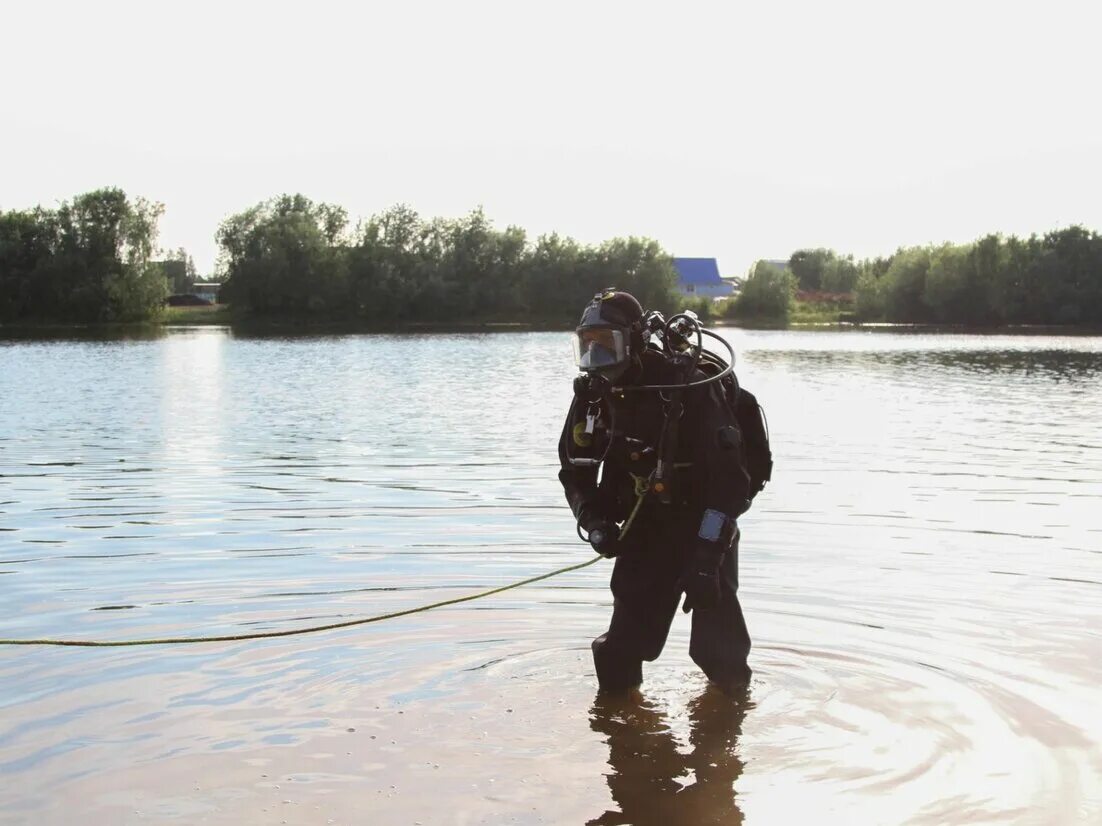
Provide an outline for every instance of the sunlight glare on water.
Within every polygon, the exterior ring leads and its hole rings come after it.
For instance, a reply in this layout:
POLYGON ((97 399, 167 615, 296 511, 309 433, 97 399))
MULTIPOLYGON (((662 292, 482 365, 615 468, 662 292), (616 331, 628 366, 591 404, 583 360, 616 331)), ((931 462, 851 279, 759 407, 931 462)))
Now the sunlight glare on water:
MULTIPOLYGON (((688 620, 679 616, 662 659, 648 667, 641 697, 597 699, 588 646, 610 616, 607 563, 480 601, 340 632, 248 643, 129 649, 0 648, 0 823, 67 823, 78 809, 88 823, 173 822, 740 823, 1088 823, 1102 821, 1102 576, 1098 569, 1102 547, 1102 339, 1083 337, 724 331, 739 353, 738 375, 766 406, 776 459, 775 479, 743 520, 741 596, 754 644, 750 692, 733 704, 710 691, 687 657, 688 620)), ((555 447, 574 376, 566 333, 249 337, 216 327, 112 340, 0 340, 0 637, 122 638, 285 629, 399 610, 512 582, 586 559, 558 485, 555 447)))

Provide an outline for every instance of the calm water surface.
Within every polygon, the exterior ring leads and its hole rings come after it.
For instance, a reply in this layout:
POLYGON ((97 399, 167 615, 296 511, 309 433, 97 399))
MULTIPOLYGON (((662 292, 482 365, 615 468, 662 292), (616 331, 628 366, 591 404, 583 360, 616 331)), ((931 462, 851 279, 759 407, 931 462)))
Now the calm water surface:
MULTIPOLYGON (((340 632, 248 643, 130 649, 0 648, 0 822, 7 823, 206 823, 1102 823, 1102 340, 1096 338, 956 336, 855 332, 808 333, 724 331, 739 352, 739 375, 766 405, 777 459, 776 478, 743 521, 742 596, 754 644, 749 695, 734 704, 712 694, 687 657, 688 620, 680 615, 663 658, 648 668, 642 698, 598 701, 588 645, 609 617, 608 563, 477 602, 340 632)), ((284 629, 416 606, 516 580, 586 559, 556 479, 555 446, 574 374, 565 333, 244 338, 222 329, 186 329, 138 340, 0 341, 0 637, 120 638, 284 629)))

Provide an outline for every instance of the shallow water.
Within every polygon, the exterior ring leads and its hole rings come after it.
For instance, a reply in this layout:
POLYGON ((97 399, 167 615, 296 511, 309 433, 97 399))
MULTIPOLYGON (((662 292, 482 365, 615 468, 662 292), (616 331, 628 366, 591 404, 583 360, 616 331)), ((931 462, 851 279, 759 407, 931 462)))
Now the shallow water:
MULTIPOLYGON (((688 619, 679 616, 662 659, 648 667, 642 697, 598 701, 588 647, 609 617, 608 563, 468 604, 343 631, 259 642, 131 649, 0 648, 0 823, 68 823, 78 811, 86 823, 837 823, 1090 823, 1102 821, 1102 342, 1099 338, 724 331, 739 352, 739 375, 767 407, 777 462, 776 478, 743 521, 741 596, 754 643, 750 692, 733 704, 710 692, 687 658, 688 619)), ((564 333, 245 338, 221 329, 179 329, 137 340, 0 341, 0 637, 119 638, 282 629, 407 608, 506 583, 586 559, 556 480, 555 446, 574 374, 564 333)))

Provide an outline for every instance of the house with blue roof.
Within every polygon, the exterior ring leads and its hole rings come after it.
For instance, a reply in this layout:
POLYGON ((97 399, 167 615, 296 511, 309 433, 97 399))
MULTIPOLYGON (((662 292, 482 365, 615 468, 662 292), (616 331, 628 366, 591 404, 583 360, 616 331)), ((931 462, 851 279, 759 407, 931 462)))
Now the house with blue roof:
POLYGON ((681 295, 688 297, 698 297, 719 298, 728 297, 733 294, 733 285, 720 277, 716 258, 682 258, 674 257, 673 263, 678 276, 678 290, 681 295))

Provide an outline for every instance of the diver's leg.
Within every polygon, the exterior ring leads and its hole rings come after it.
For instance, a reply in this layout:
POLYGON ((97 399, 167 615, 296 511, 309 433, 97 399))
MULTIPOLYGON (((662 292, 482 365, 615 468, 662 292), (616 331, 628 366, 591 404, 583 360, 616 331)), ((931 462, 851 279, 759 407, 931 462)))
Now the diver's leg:
POLYGON ((751 672, 747 664, 751 643, 737 594, 738 584, 738 537, 722 562, 720 598, 718 606, 712 610, 693 608, 690 647, 690 656, 710 680, 723 690, 730 692, 749 683, 751 672))
POLYGON ((636 548, 617 559, 611 582, 614 599, 613 614, 608 631, 593 641, 592 648, 599 685, 602 690, 621 690, 639 685, 642 681, 642 662, 655 660, 663 649, 680 596, 675 579, 663 568, 658 548, 636 548))
POLYGON ((661 652, 677 607, 679 594, 673 590, 663 598, 659 595, 653 600, 616 599, 609 630, 593 641, 592 648, 599 686, 603 690, 619 690, 638 686, 642 681, 642 661, 654 661, 661 652))

